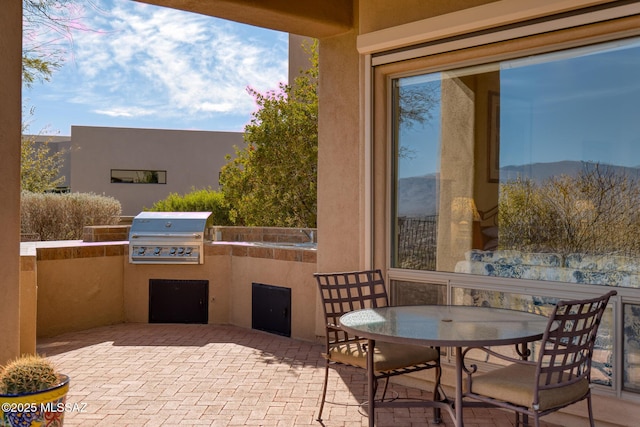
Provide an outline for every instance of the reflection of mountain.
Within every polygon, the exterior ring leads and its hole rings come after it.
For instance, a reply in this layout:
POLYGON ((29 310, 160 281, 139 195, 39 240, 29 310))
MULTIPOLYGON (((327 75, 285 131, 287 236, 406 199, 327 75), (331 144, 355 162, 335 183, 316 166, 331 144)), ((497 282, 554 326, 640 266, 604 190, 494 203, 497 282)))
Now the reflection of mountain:
MULTIPOLYGON (((595 163, 575 161, 559 161, 561 162, 539 163, 515 166, 505 166, 500 169, 500 181, 505 182, 513 180, 518 177, 529 178, 535 182, 539 183, 553 176, 565 175, 574 176, 578 175, 583 169, 595 167, 595 163)), ((601 171, 607 170, 613 172, 617 175, 625 174, 630 177, 640 178, 640 169, 636 167, 627 167, 601 164, 599 166, 601 171)))
MULTIPOLYGON (((420 176, 399 179, 398 188, 399 216, 419 217, 437 214, 437 198, 439 177, 438 173, 420 176)), ((586 167, 594 167, 594 164, 577 161, 562 161, 547 163, 538 163, 515 166, 506 166, 500 169, 500 181, 505 182, 516 179, 518 177, 530 178, 539 183, 553 176, 566 175, 575 176, 586 167)), ((607 165, 599 165, 602 171, 607 170, 619 174, 626 174, 627 176, 640 179, 640 167, 630 167, 607 165)))
POLYGON ((399 216, 403 216, 418 217, 436 214, 438 188, 437 186, 439 181, 437 173, 415 177, 403 178, 399 180, 398 187, 399 216))

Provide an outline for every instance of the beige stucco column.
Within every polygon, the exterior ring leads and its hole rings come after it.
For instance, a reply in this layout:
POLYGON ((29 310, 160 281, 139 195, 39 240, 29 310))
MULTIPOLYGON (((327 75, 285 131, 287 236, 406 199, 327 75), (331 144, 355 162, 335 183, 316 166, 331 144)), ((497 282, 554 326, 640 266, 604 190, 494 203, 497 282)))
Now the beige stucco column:
POLYGON ((363 144, 360 131, 360 60, 356 47, 356 35, 353 31, 334 37, 321 39, 319 46, 319 139, 318 170, 318 238, 319 248, 317 262, 318 270, 324 272, 363 268, 363 249, 362 244, 364 216, 362 190, 363 144))
POLYGON ((2 200, 0 208, 0 251, 2 258, 0 265, 0 364, 20 354, 19 297, 20 225, 20 179, 21 97, 21 74, 22 0, 3 0, 0 16, 0 89, 0 181, 3 185, 2 200))
MULTIPOLYGON (((317 272, 355 270, 364 267, 362 240, 363 233, 362 162, 363 147, 359 124, 360 116, 360 80, 359 75, 360 59, 355 47, 356 37, 354 32, 319 40, 319 95, 318 148, 318 190, 317 221, 318 235, 317 272)), ((325 334, 319 293, 316 293, 317 302, 316 319, 316 335, 321 337, 325 334)))

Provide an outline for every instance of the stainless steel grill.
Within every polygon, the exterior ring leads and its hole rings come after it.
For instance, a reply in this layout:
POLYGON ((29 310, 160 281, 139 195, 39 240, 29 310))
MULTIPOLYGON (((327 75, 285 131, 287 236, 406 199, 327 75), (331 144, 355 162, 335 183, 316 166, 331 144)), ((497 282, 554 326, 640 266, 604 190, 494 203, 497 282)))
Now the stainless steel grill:
POLYGON ((135 264, 204 264, 203 250, 205 225, 212 212, 143 212, 133 218, 129 239, 129 262, 135 264))

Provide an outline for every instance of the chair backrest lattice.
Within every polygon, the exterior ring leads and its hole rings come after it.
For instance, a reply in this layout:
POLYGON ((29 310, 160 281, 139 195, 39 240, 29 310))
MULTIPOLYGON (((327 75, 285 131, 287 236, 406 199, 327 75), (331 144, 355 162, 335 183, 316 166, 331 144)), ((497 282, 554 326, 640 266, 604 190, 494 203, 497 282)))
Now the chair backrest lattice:
POLYGON ((591 363, 598 329, 609 299, 617 292, 612 291, 602 296, 591 299, 572 301, 559 301, 550 317, 547 329, 543 337, 537 366, 539 377, 538 390, 547 389, 563 386, 580 381, 584 378, 590 380, 591 363))
POLYGON ((332 273, 318 273, 314 274, 318 284, 322 300, 327 328, 329 343, 341 342, 350 339, 344 331, 333 328, 339 326, 340 317, 349 312, 365 308, 383 307, 388 305, 388 297, 381 270, 372 270, 332 273))

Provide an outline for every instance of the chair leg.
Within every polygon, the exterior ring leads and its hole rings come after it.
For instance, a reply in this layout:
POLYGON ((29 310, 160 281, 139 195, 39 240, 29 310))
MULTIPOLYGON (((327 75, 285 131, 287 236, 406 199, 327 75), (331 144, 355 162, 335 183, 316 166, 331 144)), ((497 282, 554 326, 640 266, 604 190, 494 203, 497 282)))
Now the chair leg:
MULTIPOLYGON (((435 377, 435 381, 433 393, 433 401, 440 401, 441 399, 440 395, 441 381, 441 377, 442 371, 440 365, 434 369, 436 370, 435 377)), ((436 424, 440 424, 442 420, 441 413, 441 409, 434 406, 433 411, 433 422, 436 424)))
POLYGON ((589 417, 590 427, 594 427, 595 425, 594 419, 593 417, 592 402, 590 392, 587 398, 588 413, 589 417))
POLYGON ((318 415, 316 419, 318 421, 322 421, 322 417, 323 408, 325 403, 327 390, 328 383, 329 367, 329 362, 330 361, 326 360, 325 373, 324 383, 323 388, 320 407, 319 410, 318 415))
MULTIPOLYGON (((388 387, 389 381, 389 377, 386 377, 383 391, 382 395, 381 400, 384 401, 388 387)), ((377 386, 376 389, 377 391, 377 386)))

